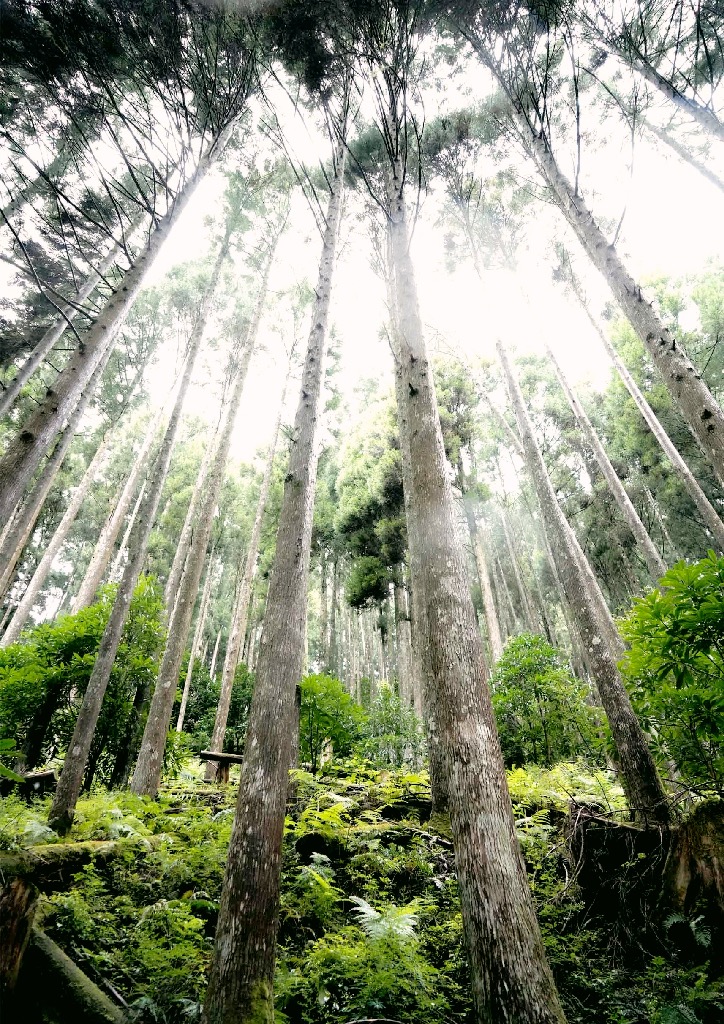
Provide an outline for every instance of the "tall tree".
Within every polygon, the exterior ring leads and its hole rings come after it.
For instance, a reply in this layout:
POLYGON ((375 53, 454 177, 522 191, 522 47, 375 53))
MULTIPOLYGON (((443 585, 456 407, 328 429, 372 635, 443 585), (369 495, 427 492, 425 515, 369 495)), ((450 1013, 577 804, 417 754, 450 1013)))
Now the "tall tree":
POLYGON ((308 580, 317 460, 317 443, 328 316, 342 201, 348 97, 345 91, 342 114, 336 121, 338 132, 330 197, 325 219, 322 251, 310 332, 304 363, 301 392, 294 423, 293 439, 277 533, 276 555, 269 588, 235 817, 225 874, 208 989, 202 1017, 205 1024, 246 1024, 274 1020, 273 993, 282 845, 289 772, 298 726, 296 711, 296 688, 301 677, 304 661, 308 580))
POLYGON ((559 505, 534 435, 532 425, 518 384, 503 345, 499 343, 498 350, 525 454, 526 466, 535 488, 544 518, 555 564, 577 624, 594 680, 611 728, 622 779, 632 813, 638 817, 665 824, 670 820, 668 802, 644 734, 634 712, 617 667, 623 648, 620 638, 616 647, 612 645, 602 624, 599 604, 587 578, 581 570, 581 561, 585 557, 573 543, 574 536, 559 505))

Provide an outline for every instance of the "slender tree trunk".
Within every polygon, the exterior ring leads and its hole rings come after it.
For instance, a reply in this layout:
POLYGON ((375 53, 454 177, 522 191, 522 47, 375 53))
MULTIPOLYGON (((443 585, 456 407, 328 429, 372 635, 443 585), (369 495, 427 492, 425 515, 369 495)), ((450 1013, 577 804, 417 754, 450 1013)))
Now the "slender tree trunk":
MULTIPOLYGON (((60 470, 62 463, 75 436, 75 432, 85 412, 90 395, 86 393, 79 402, 25 500, 19 508, 0 545, 0 595, 5 593, 10 582, 13 571, 31 535, 40 512, 60 470)), ((104 361, 97 369, 92 383, 94 387, 106 366, 104 361)))
POLYGON ((465 509, 481 591, 484 611, 493 665, 497 662, 503 652, 503 642, 493 596, 493 592, 484 544, 476 519, 475 513, 466 502, 465 509))
POLYGON ((670 131, 660 128, 646 118, 640 118, 646 130, 662 143, 669 148, 682 160, 703 176, 718 189, 724 192, 724 179, 719 175, 686 146, 681 143, 670 131))
MULTIPOLYGON (((257 565, 264 516, 270 492, 276 451, 291 365, 284 384, 277 419, 268 453, 251 533, 247 549, 243 572, 238 590, 232 615, 231 625, 222 674, 221 688, 210 746, 209 750, 222 752, 223 748, 235 674, 239 661, 241 643, 245 636, 250 605, 252 588, 257 565)), ((217 765, 207 761, 205 776, 207 781, 214 781, 218 774, 217 765)))
POLYGON ((192 335, 181 381, 172 413, 157 455, 140 512, 129 543, 129 555, 100 645, 67 752, 49 815, 49 824, 61 834, 65 834, 71 827, 88 756, 123 630, 127 620, 133 595, 145 560, 148 544, 167 474, 184 403, 201 343, 202 331, 195 330, 192 335))
POLYGON ((221 629, 218 630, 212 654, 212 658, 210 668, 210 678, 215 681, 215 673, 222 633, 221 629))
MULTIPOLYGON (((76 317, 80 307, 109 272, 123 249, 122 244, 115 244, 99 265, 97 270, 93 270, 77 290, 71 301, 61 307, 61 314, 47 330, 17 371, 16 376, 0 390, 0 419, 7 415, 24 386, 37 370, 68 327, 68 321, 73 321, 76 317)), ((134 234, 140 225, 142 218, 138 217, 129 228, 129 236, 134 234)))
POLYGON ((211 585, 214 572, 214 550, 212 549, 209 558, 208 567, 192 644, 182 698, 176 725, 176 733, 182 732, 191 687, 194 666, 201 643, 206 622, 210 598, 211 585))
POLYGON ((338 650, 337 623, 338 585, 339 560, 336 553, 333 560, 332 581, 329 620, 329 636, 328 659, 326 669, 329 674, 336 676, 337 672, 338 650))
POLYGON ((596 319, 592 314, 577 281, 573 281, 573 290, 587 315, 591 324, 601 340, 619 376, 649 428, 696 507, 719 552, 724 552, 724 523, 711 504, 688 466, 675 446, 650 405, 639 388, 625 364, 596 319))
POLYGON ((202 1019, 205 1024, 254 1024, 274 1020, 273 989, 283 829, 296 715, 296 689, 302 672, 310 551, 317 464, 317 441, 327 324, 341 208, 346 147, 342 138, 336 152, 336 171, 329 204, 312 323, 305 360, 301 394, 294 427, 294 437, 278 526, 275 563, 270 581, 235 817, 223 887, 209 984, 202 1019))
POLYGON ((169 622, 169 633, 145 728, 138 759, 131 782, 131 790, 138 795, 156 796, 160 782, 167 734, 171 718, 181 664, 196 600, 205 557, 212 530, 214 514, 221 490, 232 436, 251 357, 255 348, 267 293, 268 278, 278 237, 269 252, 253 319, 237 364, 230 390, 226 415, 214 452, 205 484, 195 529, 178 593, 169 622))
POLYGON ((557 378, 577 422, 593 452, 597 463, 615 500, 641 551, 652 579, 656 580, 666 572, 667 567, 639 516, 613 466, 593 425, 551 351, 548 348, 548 356, 553 365, 557 378))
POLYGON ((23 425, 0 461, 0 523, 8 518, 47 450, 78 403, 87 397, 94 380, 94 373, 104 358, 109 356, 118 333, 142 286, 147 272, 153 263, 162 245, 188 203, 198 184, 220 155, 231 132, 231 128, 217 137, 200 160, 196 170, 177 197, 172 209, 159 221, 144 250, 124 276, 116 291, 111 295, 88 332, 84 335, 82 346, 75 351, 38 408, 23 425))
POLYGON ((526 456, 526 464, 537 493, 559 576, 574 614, 601 701, 608 718, 620 765, 622 781, 626 790, 632 813, 636 816, 666 825, 670 818, 667 800, 646 740, 616 666, 621 649, 612 647, 602 626, 597 607, 587 580, 582 574, 579 559, 569 544, 573 535, 557 500, 534 437, 532 425, 519 388, 503 346, 498 343, 498 353, 503 368, 526 456))
POLYGON ((470 961, 476 1022, 562 1024, 564 1017, 546 957, 518 841, 487 681, 482 641, 472 602, 465 559, 456 524, 455 505, 448 473, 431 367, 425 345, 410 252, 401 179, 394 184, 399 201, 392 209, 389 223, 399 316, 398 354, 405 387, 397 389, 398 401, 402 398, 409 429, 399 432, 412 469, 409 513, 414 524, 408 543, 415 548, 429 640, 430 675, 435 697, 430 703, 445 772, 466 942, 470 961))
POLYGON ((665 547, 669 551, 673 561, 679 561, 682 557, 677 547, 671 537, 659 504, 657 500, 649 488, 644 485, 643 490, 650 508, 661 532, 665 547))
POLYGON ((520 603, 524 621, 528 630, 535 634, 538 630, 538 623, 531 602, 527 586, 523 578, 517 550, 510 529, 505 508, 501 506, 499 513, 506 547, 520 599, 520 603))
POLYGON ((192 538, 200 500, 206 484, 213 453, 213 446, 207 446, 202 459, 194 486, 182 529, 178 540, 174 557, 164 593, 165 603, 168 614, 171 615, 176 600, 192 538))
POLYGON ((130 714, 126 724, 124 740, 119 746, 109 785, 110 789, 123 789, 127 786, 131 768, 135 761, 140 743, 142 733, 143 711, 149 700, 151 685, 150 679, 145 674, 137 686, 130 714))
POLYGON ((320 600, 321 604, 320 615, 320 665, 326 670, 328 660, 328 569, 326 553, 323 547, 320 550, 321 572, 320 600))
POLYGON ((603 276, 661 375, 678 409, 704 453, 708 458, 719 481, 724 485, 724 414, 684 350, 663 324, 651 305, 643 296, 640 287, 630 275, 613 245, 609 244, 581 196, 577 195, 559 168, 552 152, 544 140, 528 132, 527 143, 532 157, 556 197, 559 207, 594 265, 603 276))
POLYGON ((79 589, 73 601, 72 610, 75 614, 92 602, 101 583, 122 525, 138 487, 139 481, 145 469, 154 439, 156 439, 164 412, 161 408, 146 431, 144 440, 123 488, 100 534, 79 589))
POLYGON ((148 484, 148 480, 144 480, 137 497, 136 501, 126 524, 125 530, 109 572, 108 579, 111 582, 117 582, 122 574, 130 542, 131 535, 144 500, 148 484))
POLYGON ((89 464, 80 482, 73 493, 66 510, 36 569, 30 582, 1 641, 0 646, 7 646, 18 638, 45 582, 55 559, 66 540, 77 517, 81 507, 98 473, 107 461, 110 450, 107 438, 101 444, 89 464))
MULTIPOLYGON (((404 707, 409 707, 413 704, 412 665, 411 625, 407 608, 406 593, 404 586, 397 579, 394 583, 394 607, 398 676, 400 701, 404 707)), ((353 643, 350 637, 350 646, 353 650, 353 643)))

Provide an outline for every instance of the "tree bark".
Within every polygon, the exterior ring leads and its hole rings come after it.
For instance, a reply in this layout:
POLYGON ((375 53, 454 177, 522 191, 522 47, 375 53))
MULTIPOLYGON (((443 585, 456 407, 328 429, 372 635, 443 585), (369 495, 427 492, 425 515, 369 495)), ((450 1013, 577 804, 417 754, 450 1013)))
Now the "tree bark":
POLYGON ((145 469, 154 439, 157 437, 164 409, 160 409, 146 431, 143 443, 123 488, 100 534, 82 581, 72 605, 72 614, 76 613, 92 602, 101 583, 122 525, 138 487, 141 476, 145 469))
POLYGON ((294 436, 278 526, 275 563, 270 581, 236 811, 223 887, 212 963, 202 1019, 205 1024, 255 1024, 274 1020, 273 988, 282 845, 289 771, 294 744, 296 690, 302 671, 310 552, 317 464, 317 443, 328 316, 339 226, 346 149, 343 136, 337 148, 334 178, 327 215, 312 324, 305 358, 301 393, 294 426, 294 436))
POLYGON ((649 428, 696 507, 719 552, 724 552, 724 523, 711 504, 688 466, 669 436, 603 329, 591 312, 578 283, 575 279, 572 283, 573 290, 601 341, 619 376, 649 428))
POLYGON ((552 352, 548 349, 548 357, 553 365, 556 376, 577 422, 586 440, 593 451, 597 463, 615 500, 641 551, 652 579, 655 581, 667 571, 667 566, 648 533, 614 468, 594 427, 582 406, 573 388, 568 382, 552 352))
POLYGON ((210 666, 210 676, 212 680, 215 680, 215 673, 219 650, 222 632, 220 628, 217 634, 212 654, 212 658, 210 666))
POLYGON ((72 495, 66 510, 36 569, 30 582, 0 642, 0 646, 6 647, 17 639, 32 609, 52 567, 54 561, 68 536, 83 503, 97 475, 108 459, 110 451, 107 437, 102 442, 89 464, 81 480, 72 495))
POLYGON ((671 820, 667 800, 644 734, 634 712, 616 665, 622 646, 613 647, 602 624, 597 605, 586 576, 582 573, 580 559, 584 555, 570 546, 574 536, 559 505, 534 436, 533 429, 520 389, 503 346, 499 342, 498 352, 516 417, 525 454, 526 465, 537 494, 559 577, 574 615, 581 638, 587 652, 587 659, 610 725, 620 767, 621 777, 633 816, 666 825, 671 820))
POLYGON ((124 276, 116 291, 111 295, 83 340, 82 346, 75 351, 37 409, 23 425, 0 461, 0 523, 8 518, 44 455, 77 404, 87 398, 97 368, 103 359, 109 356, 117 335, 143 284, 146 275, 168 235, 188 203, 197 186, 221 153, 232 130, 232 125, 215 139, 201 158, 194 173, 177 196, 172 208, 158 223, 150 237, 144 250, 124 276))
MULTIPOLYGON (((253 584, 257 566, 263 521, 271 487, 275 457, 288 383, 291 370, 290 365, 285 381, 280 402, 279 411, 268 453, 241 579, 232 615, 231 625, 222 674, 221 688, 209 750, 221 752, 223 748, 235 673, 239 662, 241 644, 245 637, 253 584)), ((218 774, 218 766, 210 761, 206 764, 205 777, 207 781, 214 781, 218 774)))
POLYGON ((237 362, 230 389, 226 414, 213 455, 201 500, 201 504, 178 593, 169 622, 168 639, 150 706, 138 759, 131 782, 131 790, 138 795, 156 796, 160 784, 164 752, 179 678, 179 674, 212 529, 214 514, 221 490, 233 431, 251 357, 255 348, 266 296, 269 275, 278 236, 269 251, 254 315, 237 362))
POLYGON ((176 600, 192 538, 200 499, 205 488, 213 452, 213 446, 207 446, 202 459, 194 486, 182 529, 178 540, 174 557, 164 593, 165 603, 168 615, 172 614, 176 600))
MULTIPOLYGON (((110 271, 123 248, 120 244, 115 244, 96 269, 92 271, 73 296, 72 300, 61 307, 61 312, 58 317, 45 333, 17 371, 16 376, 0 390, 0 419, 7 415, 23 387, 38 369, 68 327, 68 321, 73 321, 77 315, 80 307, 110 271)), ((132 236, 140 226, 143 217, 138 217, 130 226, 128 234, 132 236)))
POLYGON ((90 387, 80 399, 29 493, 17 512, 2 540, 0 547, 0 595, 4 595, 10 583, 13 571, 21 556, 24 548, 31 536, 38 517, 59 472, 66 454, 74 438, 76 429, 81 421, 91 396, 91 392, 102 375, 107 360, 103 360, 96 370, 90 387))
POLYGON ((564 1018, 544 949, 517 837, 487 681, 488 673, 471 595, 465 559, 456 524, 455 504, 449 479, 430 362, 426 350, 411 259, 401 178, 394 183, 398 199, 388 218, 395 275, 399 327, 397 347, 404 387, 397 388, 398 402, 402 400, 409 428, 400 432, 401 444, 407 447, 411 469, 409 515, 414 525, 408 537, 418 570, 429 642, 430 676, 435 698, 430 703, 445 772, 466 942, 470 961, 476 1022, 562 1024, 564 1018))
POLYGON ((49 824, 61 834, 67 833, 71 827, 87 761, 104 698, 136 585, 142 569, 175 442, 183 405, 191 380, 203 333, 203 329, 193 331, 176 400, 148 482, 142 506, 129 542, 129 555, 100 645, 67 752, 49 815, 49 824))
POLYGON ((485 549, 474 511, 466 502, 465 509, 481 591, 488 636, 490 642, 492 665, 497 662, 503 652, 503 642, 493 596, 493 592, 485 549))
POLYGON ((212 549, 209 558, 208 567, 195 630, 190 653, 186 677, 182 694, 182 698, 176 724, 176 733, 182 732, 193 675, 194 666, 200 647, 206 622, 210 598, 211 586, 214 573, 214 550, 212 549))
POLYGON ((614 245, 608 243, 581 196, 577 194, 559 168, 552 152, 546 141, 533 134, 521 123, 521 128, 526 131, 529 152, 555 196, 562 212, 594 265, 603 276, 661 375, 678 409, 711 465, 719 481, 724 485, 724 414, 684 350, 663 324, 624 265, 614 245))

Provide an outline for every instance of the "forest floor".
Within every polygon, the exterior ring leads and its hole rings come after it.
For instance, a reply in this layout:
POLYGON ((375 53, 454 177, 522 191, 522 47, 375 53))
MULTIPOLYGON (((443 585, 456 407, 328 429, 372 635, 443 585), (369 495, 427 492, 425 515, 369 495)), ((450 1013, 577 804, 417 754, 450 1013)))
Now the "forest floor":
MULTIPOLYGON (((389 1018, 404 1024, 459 1024, 471 1020, 468 979, 449 825, 443 817, 432 818, 427 775, 400 769, 383 769, 357 758, 326 765, 318 778, 298 771, 288 809, 280 916, 277 992, 278 1021, 293 1024, 343 1024, 351 1020, 389 1018)), ((44 932, 136 1022, 179 1024, 198 1019, 211 952, 236 786, 210 787, 201 781, 201 765, 194 760, 165 786, 158 802, 103 790, 80 801, 70 841, 116 841, 115 855, 86 865, 41 896, 40 918, 44 932)), ((609 775, 579 763, 515 769, 508 774, 517 825, 549 955, 571 1024, 713 1024, 724 1019, 724 986, 710 931, 701 913, 653 920, 649 904, 624 886, 627 865, 604 865, 616 875, 616 912, 589 893, 571 844, 571 821, 582 812, 615 819, 622 815, 623 797, 609 775)), ((8 852, 35 851, 60 840, 46 825, 48 799, 25 803, 11 796, 0 806, 0 847, 8 852)), ((22 1023, 65 1024, 39 1009, 22 1023)))

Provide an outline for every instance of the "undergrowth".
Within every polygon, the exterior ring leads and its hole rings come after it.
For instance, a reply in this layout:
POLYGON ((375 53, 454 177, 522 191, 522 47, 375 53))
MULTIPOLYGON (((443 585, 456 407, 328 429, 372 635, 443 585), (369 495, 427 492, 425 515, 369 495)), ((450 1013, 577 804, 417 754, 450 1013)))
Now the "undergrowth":
MULTIPOLYGON (((428 776, 399 769, 383 771, 356 757, 325 766, 323 777, 296 771, 286 825, 276 990, 279 1024, 339 1024, 358 1019, 391 1018, 404 1024, 462 1024, 472 1019, 452 844, 444 821, 430 820, 428 776)), ((138 1024, 180 1024, 199 1018, 214 934, 223 869, 232 824, 234 787, 210 791, 186 774, 155 802, 124 793, 100 792, 80 801, 71 841, 123 839, 120 855, 79 871, 68 889, 43 898, 43 927, 93 979, 121 994, 138 1024)), ((724 993, 708 965, 711 951, 702 937, 698 957, 682 956, 673 945, 653 951, 641 943, 626 949, 610 929, 587 912, 563 838, 563 823, 571 800, 616 815, 624 800, 608 774, 577 763, 543 768, 516 768, 508 774, 518 829, 548 953, 570 1024, 713 1024, 724 1015, 724 993)), ((60 840, 44 825, 49 801, 24 802, 8 797, 0 809, 0 846, 9 851, 60 840)))

